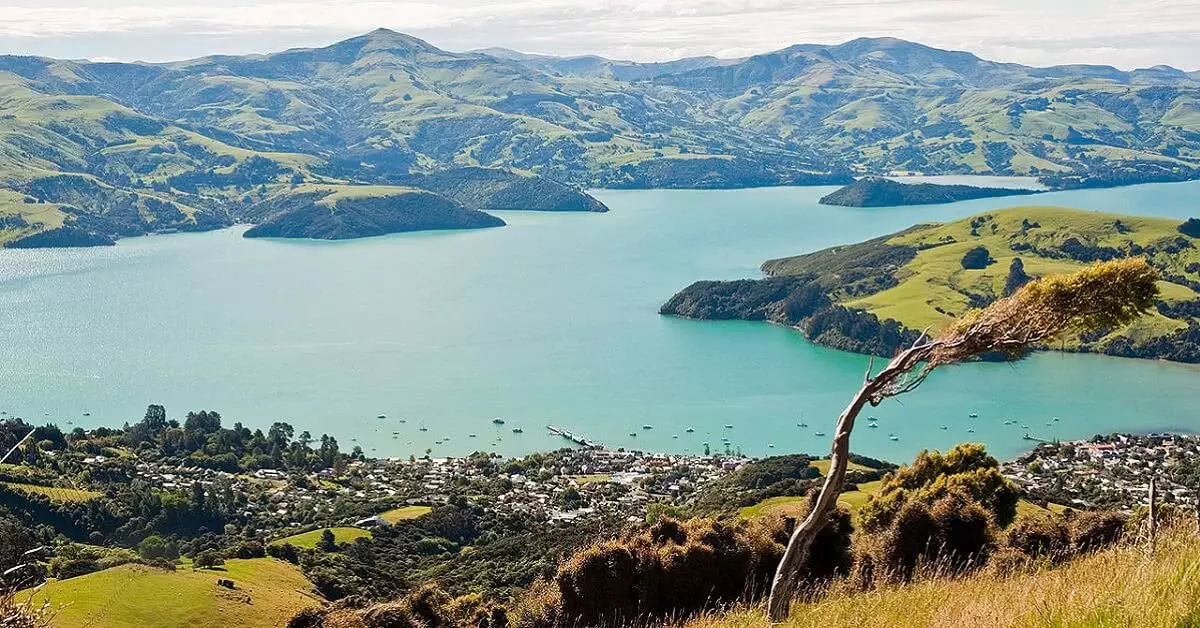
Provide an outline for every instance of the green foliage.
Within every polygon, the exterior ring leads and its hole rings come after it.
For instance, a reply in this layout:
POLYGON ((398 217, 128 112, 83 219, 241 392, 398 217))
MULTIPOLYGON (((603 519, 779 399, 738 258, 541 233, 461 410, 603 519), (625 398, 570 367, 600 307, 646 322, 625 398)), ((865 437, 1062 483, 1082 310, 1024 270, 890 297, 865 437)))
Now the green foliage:
POLYGON ((982 246, 978 246, 967 250, 963 255, 961 263, 963 269, 972 270, 980 270, 984 269, 989 265, 996 262, 991 257, 987 248, 982 246))
POLYGON ((1177 227, 1178 232, 1193 238, 1200 238, 1200 219, 1194 218, 1190 218, 1177 227))
POLYGON ((912 463, 885 477, 880 490, 869 498, 859 513, 861 525, 867 532, 878 532, 888 529, 899 512, 910 503, 921 503, 928 507, 947 495, 957 493, 983 506, 1001 527, 1013 521, 1020 495, 1019 489, 1000 474, 999 463, 978 444, 960 444, 944 454, 924 450, 918 454, 912 463))
POLYGON ((205 569, 210 569, 224 565, 224 558, 217 552, 213 550, 207 550, 196 555, 193 559, 193 563, 196 568, 205 569))
MULTIPOLYGON (((698 518, 683 522, 663 517, 653 524, 629 533, 614 541, 599 543, 577 552, 560 566, 552 581, 531 588, 516 608, 515 625, 536 628, 582 625, 618 624, 636 619, 683 617, 742 599, 754 600, 764 593, 795 521, 778 518, 729 522, 698 518)), ((848 513, 840 509, 823 531, 807 567, 810 577, 822 581, 849 572, 851 521, 848 513)))

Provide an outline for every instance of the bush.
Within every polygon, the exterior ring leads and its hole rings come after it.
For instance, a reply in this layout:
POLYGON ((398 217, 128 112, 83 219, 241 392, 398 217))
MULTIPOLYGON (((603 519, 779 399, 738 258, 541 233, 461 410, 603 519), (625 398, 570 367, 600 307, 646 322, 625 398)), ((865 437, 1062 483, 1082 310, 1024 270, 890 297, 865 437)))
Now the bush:
MULTIPOLYGON (((584 548, 560 566, 554 578, 532 588, 520 601, 514 612, 515 625, 530 628, 623 623, 668 617, 682 618, 710 608, 759 597, 766 592, 795 523, 792 519, 768 518, 754 521, 695 519, 684 522, 664 517, 654 524, 626 533, 622 538, 584 548)), ((805 576, 820 580, 847 573, 851 567, 850 549, 851 527, 849 513, 840 508, 831 518, 816 541, 805 576)))
POLYGON ((882 533, 888 529, 894 516, 910 501, 919 501, 930 507, 940 498, 957 490, 979 504, 989 512, 997 525, 1003 527, 1013 520, 1020 495, 1020 490, 1000 473, 998 463, 980 444, 960 444, 944 454, 935 451, 921 451, 912 463, 885 477, 878 493, 870 498, 859 513, 862 528, 869 533, 882 533))
POLYGON ((289 543, 268 545, 265 550, 267 555, 294 564, 299 564, 300 560, 300 550, 295 546, 289 543))
POLYGON ((964 269, 984 269, 990 264, 996 261, 990 257, 988 249, 982 246, 977 246, 968 250, 964 255, 960 263, 964 269))
POLYGON ((266 550, 260 542, 254 541, 247 541, 239 545, 230 552, 231 557, 241 559, 261 558, 266 556, 266 550))
POLYGON ((214 550, 206 550, 194 556, 193 563, 196 568, 205 569, 215 568, 224 564, 224 560, 218 552, 214 550))
POLYGON ((1122 513, 1109 511, 1080 513, 1071 520, 1069 526, 1069 534, 1072 547, 1075 552, 1084 553, 1099 550, 1119 542, 1123 537, 1128 517, 1122 513))
POLYGON ((1006 535, 1006 546, 1023 553, 1032 558, 1048 558, 1053 561, 1063 560, 1069 557, 1071 548, 1070 532, 1058 516, 1036 514, 1019 517, 1008 529, 1006 535))
POLYGON ((1189 218, 1188 220, 1178 226, 1177 229, 1182 234, 1195 238, 1200 238, 1200 219, 1194 218, 1189 218))

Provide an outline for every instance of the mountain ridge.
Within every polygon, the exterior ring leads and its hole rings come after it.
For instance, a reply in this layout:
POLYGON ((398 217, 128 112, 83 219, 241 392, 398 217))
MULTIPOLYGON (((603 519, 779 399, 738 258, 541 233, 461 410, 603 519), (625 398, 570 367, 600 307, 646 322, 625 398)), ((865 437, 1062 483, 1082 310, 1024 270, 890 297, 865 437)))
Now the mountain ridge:
MULTIPOLYGON (((95 63, 22 56, 0 56, 0 192, 0 221, 36 223, 46 208, 27 205, 65 202, 52 196, 21 202, 18 193, 39 179, 67 174, 87 176, 132 195, 158 194, 200 211, 169 224, 144 222, 143 231, 192 227, 196 215, 208 226, 226 224, 280 186, 308 183, 334 185, 406 185, 414 176, 467 168, 485 168, 544 179, 573 188, 723 188, 771 185, 844 184, 861 175, 898 173, 1022 175, 1038 177, 1055 189, 1185 179, 1200 177, 1200 79, 1171 67, 1125 72, 1102 66, 1031 68, 889 38, 862 38, 835 45, 802 44, 742 59, 694 58, 648 65, 586 56, 568 58, 447 51, 411 35, 380 29, 325 46, 246 56, 215 55, 167 63, 95 63)), ((82 205, 101 224, 105 210, 82 205)), ((0 243, 21 234, 0 228, 0 243)))

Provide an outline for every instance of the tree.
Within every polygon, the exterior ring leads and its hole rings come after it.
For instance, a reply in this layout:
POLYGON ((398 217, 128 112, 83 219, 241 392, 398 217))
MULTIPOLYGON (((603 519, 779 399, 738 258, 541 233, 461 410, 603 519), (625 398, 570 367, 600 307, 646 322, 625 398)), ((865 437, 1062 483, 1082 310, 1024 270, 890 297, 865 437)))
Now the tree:
POLYGON ((194 556, 193 563, 196 568, 207 569, 215 568, 224 564, 224 559, 215 550, 206 550, 194 556))
POLYGON ((960 263, 964 269, 983 269, 995 261, 990 256, 988 249, 982 246, 977 246, 968 250, 964 255, 960 263))
POLYGON ((167 426, 167 415, 164 406, 157 404, 150 404, 147 408, 143 422, 149 429, 155 432, 162 430, 167 426))
POLYGON ((1007 277, 1003 296, 1010 296, 1026 284, 1033 279, 1025 272, 1023 262, 1020 257, 1014 257, 1011 263, 1007 277))
POLYGON ((786 619, 799 576, 816 537, 833 510, 844 485, 852 431, 857 417, 865 405, 878 406, 883 400, 915 390, 935 368, 976 358, 982 354, 999 353, 1016 359, 1035 345, 1071 331, 1119 328, 1135 320, 1155 304, 1159 274, 1140 257, 1099 263, 1068 275, 1048 277, 1032 281, 1012 296, 996 301, 985 309, 969 311, 946 327, 937 337, 929 338, 923 333, 913 345, 897 354, 880 373, 872 375, 873 359, 861 387, 838 418, 832 444, 831 467, 811 512, 793 532, 773 580, 768 607, 769 618, 774 622, 786 619))
POLYGON ((326 552, 335 552, 338 548, 335 536, 329 528, 322 531, 321 537, 316 546, 320 550, 326 552))

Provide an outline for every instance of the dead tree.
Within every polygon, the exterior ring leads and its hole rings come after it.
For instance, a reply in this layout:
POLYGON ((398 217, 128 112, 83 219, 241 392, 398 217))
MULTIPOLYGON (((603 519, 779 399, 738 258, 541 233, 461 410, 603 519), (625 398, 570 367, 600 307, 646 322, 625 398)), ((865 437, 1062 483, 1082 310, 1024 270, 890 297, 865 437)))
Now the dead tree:
POLYGON ((827 521, 843 488, 850 450, 850 436, 860 411, 867 405, 878 406, 884 399, 915 390, 935 368, 967 360, 992 352, 1016 358, 1035 346, 1071 330, 1082 331, 1122 328, 1148 310, 1156 302, 1158 273, 1139 258, 1098 263, 1072 274, 1040 279, 1025 285, 1018 292, 983 309, 968 312, 933 338, 924 333, 913 345, 892 358, 879 373, 872 375, 873 359, 861 387, 838 418, 832 444, 830 469, 808 517, 794 530, 774 578, 768 605, 769 619, 778 622, 787 617, 800 571, 808 556, 814 540, 827 521))

